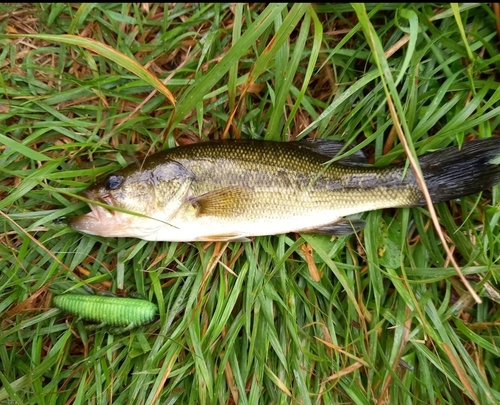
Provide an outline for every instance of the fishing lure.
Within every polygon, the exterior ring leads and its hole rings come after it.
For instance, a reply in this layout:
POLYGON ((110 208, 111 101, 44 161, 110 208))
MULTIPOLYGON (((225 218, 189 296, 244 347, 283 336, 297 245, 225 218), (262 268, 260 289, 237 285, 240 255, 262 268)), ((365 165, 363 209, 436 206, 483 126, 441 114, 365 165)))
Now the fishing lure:
POLYGON ((80 294, 63 294, 54 297, 53 302, 56 307, 84 319, 119 328, 125 328, 124 331, 152 322, 158 309, 156 305, 148 301, 139 299, 80 294))

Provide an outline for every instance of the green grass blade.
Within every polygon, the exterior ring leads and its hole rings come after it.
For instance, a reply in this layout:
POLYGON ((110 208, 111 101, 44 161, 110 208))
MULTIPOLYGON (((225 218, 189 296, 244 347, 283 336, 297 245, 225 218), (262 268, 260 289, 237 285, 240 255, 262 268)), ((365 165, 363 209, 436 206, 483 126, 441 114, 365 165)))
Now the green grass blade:
MULTIPOLYGON (((0 133, 0 143, 12 149, 13 152, 16 152, 29 158, 35 161, 52 161, 52 158, 42 153, 36 151, 28 147, 23 144, 18 142, 14 139, 6 136, 0 133)), ((8 156, 9 153, 3 152, 2 157, 4 158, 8 156)))

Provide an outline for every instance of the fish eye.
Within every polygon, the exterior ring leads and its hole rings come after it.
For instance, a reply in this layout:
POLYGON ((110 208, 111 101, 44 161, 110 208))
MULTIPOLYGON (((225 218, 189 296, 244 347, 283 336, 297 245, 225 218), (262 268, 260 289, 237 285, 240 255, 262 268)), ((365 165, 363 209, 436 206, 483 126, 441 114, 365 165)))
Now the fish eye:
POLYGON ((116 189, 121 186, 121 185, 123 181, 123 176, 113 174, 109 176, 106 181, 105 186, 107 189, 112 190, 116 189))

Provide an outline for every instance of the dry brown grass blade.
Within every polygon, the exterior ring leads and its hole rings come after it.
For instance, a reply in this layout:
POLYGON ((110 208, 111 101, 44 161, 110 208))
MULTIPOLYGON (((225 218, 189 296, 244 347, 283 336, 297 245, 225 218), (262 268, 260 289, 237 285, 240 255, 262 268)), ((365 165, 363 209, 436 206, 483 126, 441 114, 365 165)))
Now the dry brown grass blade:
POLYGON ((328 347, 336 351, 345 355, 345 356, 350 358, 356 361, 356 363, 360 363, 362 365, 369 368, 369 364, 362 359, 358 357, 357 357, 351 353, 332 343, 322 339, 316 336, 315 339, 319 341, 328 347))
POLYGON ((322 384, 326 384, 328 382, 339 378, 345 375, 349 374, 362 367, 364 365, 360 362, 356 362, 337 373, 335 373, 329 376, 322 384))
POLYGON ((500 3, 492 3, 492 5, 493 11, 496 17, 496 22, 495 20, 498 39, 497 43, 500 42, 500 3))
POLYGON ((409 41, 411 35, 407 34, 404 36, 398 41, 390 48, 385 52, 385 57, 388 58, 394 54, 396 52, 409 41))
POLYGON ((160 382, 157 387, 157 389, 150 403, 155 405, 158 401, 163 389, 166 382, 171 373, 175 363, 177 361, 178 353, 180 349, 178 349, 177 354, 177 355, 171 357, 171 358, 170 362, 169 362, 160 382))
POLYGON ((227 362, 224 371, 226 378, 227 383, 235 404, 238 404, 239 394, 238 390, 236 386, 232 370, 229 362, 227 362))
POLYGON ((304 254, 308 267, 311 278, 315 281, 320 281, 322 276, 321 272, 318 269, 315 263, 313 255, 313 249, 309 244, 305 243, 300 246, 300 251, 304 254))
POLYGON ((476 403, 480 403, 478 398, 469 380, 469 377, 466 372, 462 367, 459 361, 455 356, 453 352, 447 344, 443 342, 441 346, 446 353, 454 368, 456 372, 458 377, 470 396, 473 398, 476 403))
MULTIPOLYGON (((228 118, 227 122, 225 126, 222 134, 221 139, 227 139, 228 137, 229 129, 233 124, 233 120, 235 115, 239 108, 240 104, 246 93, 247 89, 250 86, 245 86, 245 87, 241 92, 240 96, 237 103, 231 112, 228 118)), ((239 139, 239 136, 236 136, 235 139, 239 139)))

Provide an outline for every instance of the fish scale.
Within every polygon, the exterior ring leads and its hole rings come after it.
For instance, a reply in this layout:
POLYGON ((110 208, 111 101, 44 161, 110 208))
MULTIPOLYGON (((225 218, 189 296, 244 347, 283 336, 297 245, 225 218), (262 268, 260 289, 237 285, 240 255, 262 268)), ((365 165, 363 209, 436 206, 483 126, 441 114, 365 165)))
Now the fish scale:
MULTIPOLYGON (((311 152, 307 149, 279 148, 279 144, 262 142, 258 143, 236 143, 227 145, 214 143, 213 148, 209 148, 212 144, 196 144, 190 148, 175 148, 168 156, 191 170, 196 176, 195 192, 202 194, 214 190, 214 178, 219 179, 216 187, 242 187, 253 191, 251 200, 242 198, 238 202, 244 213, 252 216, 260 216, 263 212, 281 210, 301 212, 320 207, 330 209, 334 207, 347 207, 361 200, 372 201, 377 199, 379 207, 396 203, 400 205, 411 204, 420 198, 421 194, 411 173, 402 181, 403 167, 392 167, 373 172, 374 169, 345 167, 338 165, 325 166, 328 158, 311 152), (208 154, 214 159, 219 159, 223 164, 214 166, 211 161, 208 165, 205 159, 196 157, 208 154), (384 179, 384 188, 379 188, 375 182, 384 179), (359 182, 364 180, 366 184, 361 190, 359 182), (316 180, 313 174, 323 172, 316 180), (398 189, 398 193, 390 192, 398 189)), ((219 216, 229 215, 227 211, 220 211, 219 216)))
MULTIPOLYGON (((329 141, 313 142, 213 141, 169 149, 148 157, 141 167, 131 165, 97 182, 86 191, 87 198, 110 205, 108 209, 91 204, 92 213, 71 219, 70 226, 83 232, 110 237, 138 237, 146 240, 189 241, 245 240, 249 237, 294 232, 345 234, 350 230, 343 217, 370 210, 392 207, 404 207, 424 205, 425 201, 411 169, 406 170, 403 164, 378 168, 364 164, 358 153, 334 163, 328 163, 341 148, 338 142, 329 141), (127 210, 142 216, 113 211, 113 207, 127 210)), ((440 202, 477 192, 500 182, 500 167, 488 162, 500 153, 500 141, 497 137, 465 143, 462 148, 452 147, 421 157, 421 167, 433 201, 440 202)), ((363 228, 359 220, 350 232, 363 228)))

